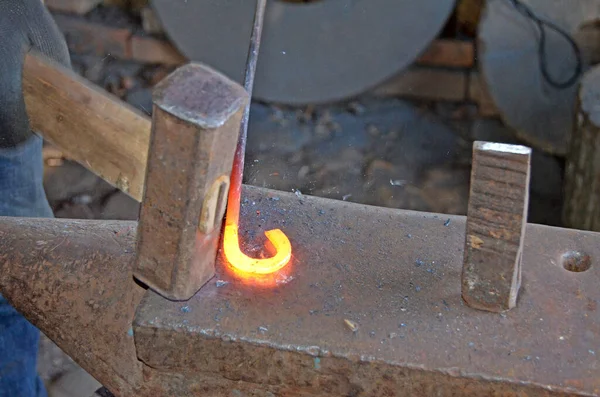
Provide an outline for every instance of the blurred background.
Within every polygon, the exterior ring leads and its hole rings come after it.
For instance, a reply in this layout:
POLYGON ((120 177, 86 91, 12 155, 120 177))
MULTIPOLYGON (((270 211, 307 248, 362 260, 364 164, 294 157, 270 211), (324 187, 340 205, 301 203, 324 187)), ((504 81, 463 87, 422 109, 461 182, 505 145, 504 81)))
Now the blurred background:
MULTIPOLYGON (((512 125, 490 95, 493 89, 483 76, 481 54, 477 37, 482 23, 497 25, 497 21, 483 21, 484 5, 482 0, 463 0, 435 5, 440 12, 425 13, 412 23, 426 27, 415 30, 406 25, 391 31, 405 32, 402 39, 387 39, 391 54, 379 54, 394 64, 386 68, 384 74, 400 67, 392 77, 380 82, 363 76, 369 73, 368 67, 353 71, 364 83, 363 92, 323 104, 288 105, 255 98, 252 108, 244 183, 281 190, 379 206, 456 214, 466 214, 472 141, 479 140, 526 144, 534 147, 529 221, 561 226, 562 188, 566 146, 558 149, 532 138, 537 131, 518 130, 520 119, 512 125), (431 40, 416 40, 426 31, 431 40), (420 41, 417 47, 405 42, 420 41), (398 54, 408 54, 398 62, 398 54)), ((153 7, 145 0, 47 0, 47 4, 68 41, 74 69, 83 76, 148 114, 152 111, 151 88, 178 65, 188 59, 166 32, 157 11, 168 6, 153 7)), ((138 209, 136 203, 48 145, 45 151, 47 193, 57 217, 72 218, 137 219, 138 209)), ((420 13, 419 2, 401 2, 392 11, 420 13)), ((534 36, 523 39, 524 51, 537 48, 537 40, 534 36)), ((488 48, 490 63, 505 49, 488 48)), ((514 98, 527 94, 514 82, 514 98)), ((182 23, 197 42, 201 40, 192 27, 182 23)), ((340 46, 353 39, 336 36, 340 46)), ((514 64, 512 73, 519 75, 518 59, 514 64)), ((489 65, 490 73, 497 73, 497 65, 489 65)), ((485 32, 502 37, 508 32, 485 32)), ((173 15, 166 15, 165 20, 172 24, 173 15)), ((251 12, 246 14, 248 27, 251 22, 251 12)), ((296 69, 288 68, 292 80, 296 69)), ((367 33, 374 26, 362 26, 367 33)), ((493 75, 492 84, 498 84, 498 78, 493 75)))

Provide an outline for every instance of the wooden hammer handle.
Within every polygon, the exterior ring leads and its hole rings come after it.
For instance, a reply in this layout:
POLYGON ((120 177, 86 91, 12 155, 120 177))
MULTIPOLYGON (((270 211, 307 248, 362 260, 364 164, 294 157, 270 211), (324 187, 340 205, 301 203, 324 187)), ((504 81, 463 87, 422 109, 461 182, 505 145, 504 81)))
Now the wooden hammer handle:
POLYGON ((140 202, 143 196, 143 189, 146 170, 151 124, 150 118, 128 104, 98 87, 71 71, 37 54, 30 52, 25 59, 23 71, 23 91, 31 128, 60 149, 70 159, 75 161, 140 202))

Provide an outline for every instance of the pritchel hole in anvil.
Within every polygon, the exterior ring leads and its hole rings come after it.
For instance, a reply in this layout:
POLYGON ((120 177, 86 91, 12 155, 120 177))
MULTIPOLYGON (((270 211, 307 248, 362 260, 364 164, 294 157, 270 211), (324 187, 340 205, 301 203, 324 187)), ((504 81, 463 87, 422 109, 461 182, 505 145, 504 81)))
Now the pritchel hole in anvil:
POLYGON ((562 266, 567 270, 573 272, 583 272, 589 270, 591 266, 591 258, 588 254, 578 251, 571 250, 563 254, 561 260, 562 266))

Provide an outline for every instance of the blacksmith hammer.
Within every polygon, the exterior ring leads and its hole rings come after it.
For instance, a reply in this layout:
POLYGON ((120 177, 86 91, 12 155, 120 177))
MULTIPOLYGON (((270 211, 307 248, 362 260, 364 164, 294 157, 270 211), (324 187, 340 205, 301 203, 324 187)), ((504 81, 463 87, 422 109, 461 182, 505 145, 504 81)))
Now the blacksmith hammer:
POLYGON ((241 120, 249 96, 243 87, 207 66, 191 63, 179 68, 154 88, 152 121, 130 106, 104 92, 77 75, 34 54, 28 54, 25 60, 23 75, 23 88, 28 112, 33 130, 41 132, 43 137, 63 150, 67 157, 76 161, 142 203, 137 238, 136 278, 166 298, 176 300, 187 300, 214 275, 214 265, 226 203, 233 158, 241 120))

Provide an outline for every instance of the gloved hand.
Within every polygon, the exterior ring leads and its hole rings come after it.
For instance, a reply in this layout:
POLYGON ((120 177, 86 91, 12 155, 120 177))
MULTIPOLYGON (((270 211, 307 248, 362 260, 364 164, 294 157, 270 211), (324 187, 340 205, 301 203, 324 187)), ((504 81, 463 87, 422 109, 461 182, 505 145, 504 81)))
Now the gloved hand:
MULTIPOLYGON (((25 54, 32 48, 70 68, 70 60, 66 45, 58 29, 40 0, 0 0, 0 216, 53 217, 52 211, 47 201, 42 184, 43 171, 42 154, 42 140, 31 133, 22 91, 22 66, 25 54)), ((43 381, 37 376, 37 349, 40 332, 23 317, 0 295, 0 396, 46 396, 43 381)))
MULTIPOLYGON (((0 0, 0 216, 43 217, 53 217, 52 211, 46 198, 43 186, 42 139, 31 132, 22 91, 22 67, 25 54, 32 48, 69 68, 70 60, 66 44, 52 18, 40 0, 0 0)), ((39 331, 23 317, 0 295, 0 396, 46 396, 44 385, 36 373, 39 331)))
POLYGON ((40 0, 0 0, 0 148, 9 148, 14 147, 25 141, 32 136, 22 93, 22 67, 25 54, 32 48, 36 49, 43 55, 58 62, 64 66, 71 67, 68 49, 63 37, 50 14, 40 0))

